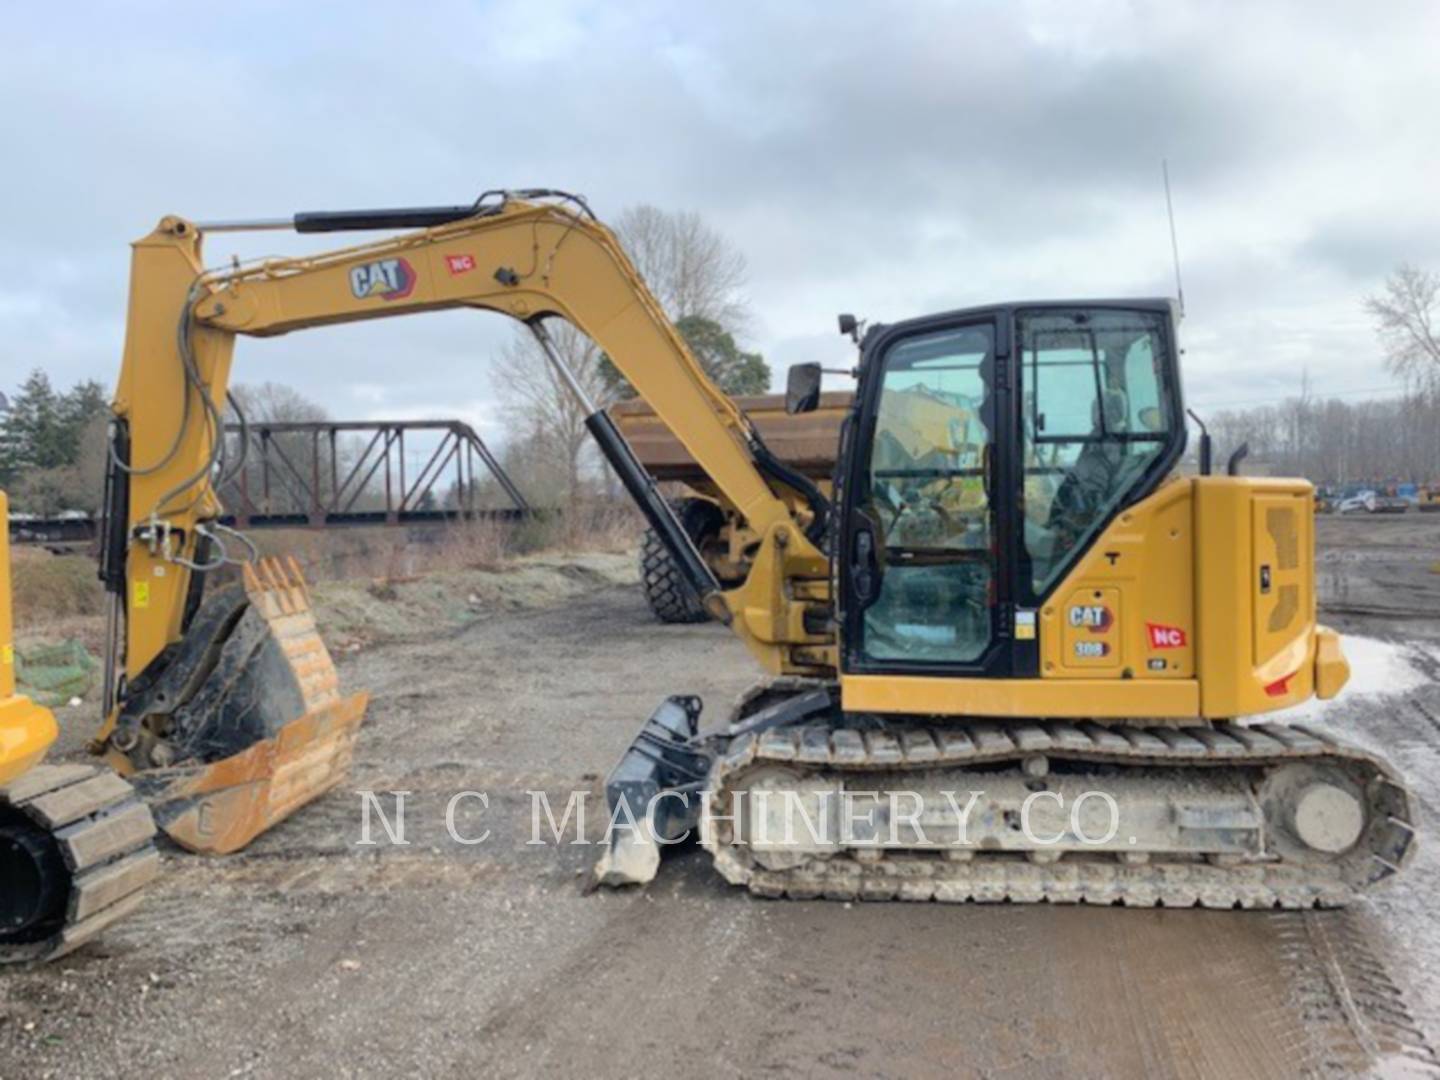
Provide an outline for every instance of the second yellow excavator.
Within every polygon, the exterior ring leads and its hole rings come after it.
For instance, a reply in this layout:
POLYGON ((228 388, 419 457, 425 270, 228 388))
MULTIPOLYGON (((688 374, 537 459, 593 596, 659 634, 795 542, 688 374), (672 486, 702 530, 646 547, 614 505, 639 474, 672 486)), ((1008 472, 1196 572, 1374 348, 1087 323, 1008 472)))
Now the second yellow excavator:
MULTIPOLYGON (((197 223, 170 216, 134 247, 124 363, 118 385, 102 577, 113 591, 116 667, 96 748, 144 794, 161 828, 196 851, 231 851, 344 776, 365 700, 341 696, 296 571, 248 558, 244 539, 219 525, 218 481, 229 471, 220 424, 236 339, 469 306, 524 322, 585 410, 590 431, 702 609, 738 635, 768 676, 723 722, 701 732, 699 699, 679 694, 661 703, 606 782, 616 831, 596 874, 601 883, 645 882, 657 872, 662 848, 696 831, 724 878, 761 895, 1270 907, 1341 904, 1400 870, 1415 849, 1412 798, 1388 763, 1325 732, 1253 718, 1338 692, 1349 676, 1337 635, 1317 624, 1310 484, 1218 474, 1177 475, 1186 440, 1174 309, 1165 299, 1007 303, 930 315, 868 329, 841 317, 859 347, 858 378, 826 489, 781 460, 696 361, 610 232, 577 196, 534 190, 490 193, 462 207, 301 214, 274 221, 197 223), (567 319, 597 343, 703 472, 730 521, 737 578, 722 586, 612 421, 568 370, 544 328, 548 318, 567 319), (201 237, 231 228, 415 231, 329 253, 206 270, 201 237), (206 591, 207 577, 229 562, 243 562, 246 587, 206 591)), ((81 880, 35 853, 30 891, 0 884, 33 924, 63 925, 63 902, 81 880)), ((22 784, 39 738, 0 743, 0 776, 22 784)), ((819 401, 819 368, 792 368, 787 407, 803 413, 819 401)))
MULTIPOLYGON (((135 909, 159 867, 152 816, 130 785, 110 771, 83 764, 51 765, 41 764, 59 734, 53 715, 17 691, 11 612, 11 579, 8 532, 0 538, 0 963, 50 960, 68 954, 135 909)), ((0 492, 0 520, 8 519, 8 500, 0 492)))

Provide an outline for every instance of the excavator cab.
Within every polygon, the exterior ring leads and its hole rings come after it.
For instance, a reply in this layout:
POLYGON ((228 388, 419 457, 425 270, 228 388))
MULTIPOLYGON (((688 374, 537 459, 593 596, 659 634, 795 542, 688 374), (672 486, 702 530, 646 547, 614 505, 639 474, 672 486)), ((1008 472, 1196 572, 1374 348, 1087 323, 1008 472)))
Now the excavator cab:
POLYGON ((1169 301, 990 307, 879 327, 864 340, 854 439, 840 467, 844 471, 841 551, 842 671, 869 674, 933 673, 979 677, 1035 677, 1040 671, 1033 618, 1064 574, 1119 512, 1152 492, 1184 452, 1185 434, 1169 301))

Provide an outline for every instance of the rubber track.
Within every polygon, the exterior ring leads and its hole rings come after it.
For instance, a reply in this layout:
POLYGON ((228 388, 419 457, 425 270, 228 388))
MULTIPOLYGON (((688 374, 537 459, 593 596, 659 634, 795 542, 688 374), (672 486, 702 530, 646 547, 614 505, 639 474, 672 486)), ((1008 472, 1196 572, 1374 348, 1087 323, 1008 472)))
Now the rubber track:
POLYGON ((35 942, 7 945, 0 941, 0 963, 43 962, 61 957, 89 941, 108 926, 133 912, 143 899, 144 889, 158 873, 160 860, 154 845, 155 825, 149 810, 126 781, 108 770, 82 765, 59 765, 34 768, 0 791, 0 804, 14 806, 41 829, 55 837, 72 878, 65 920, 49 937, 35 942))
POLYGON ((743 775, 753 764, 774 763, 820 766, 831 773, 922 770, 1009 761, 1043 753, 1054 760, 1161 767, 1253 766, 1329 762, 1368 769, 1369 822, 1359 860, 1348 854, 1343 862, 1216 864, 1158 857, 1137 866, 1110 857, 1070 856, 1048 864, 978 851, 969 861, 952 861, 937 855, 888 854, 865 864, 842 853, 789 871, 769 871, 754 864, 745 848, 729 842, 728 825, 702 820, 701 836, 720 873, 733 884, 745 884, 755 895, 801 899, 1053 902, 1138 906, 1295 909, 1342 906, 1400 870, 1414 853, 1413 799, 1400 778, 1385 760, 1309 727, 1272 724, 1197 727, 1102 725, 1092 722, 1034 721, 1011 724, 980 723, 935 727, 893 725, 877 731, 823 726, 778 729, 739 737, 717 762, 710 781, 715 805, 724 806, 726 789, 743 789, 743 775))

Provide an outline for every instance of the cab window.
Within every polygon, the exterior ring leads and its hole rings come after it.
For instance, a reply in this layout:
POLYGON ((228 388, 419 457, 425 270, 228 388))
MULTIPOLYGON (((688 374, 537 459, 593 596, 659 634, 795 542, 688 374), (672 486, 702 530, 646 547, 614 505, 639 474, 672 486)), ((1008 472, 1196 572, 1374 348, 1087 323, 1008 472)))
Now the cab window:
POLYGON ((1036 596, 1044 595, 1164 452, 1172 437, 1172 391, 1166 380, 1164 318, 1151 312, 1092 309, 1022 314, 1017 321, 1021 365, 1024 484, 1023 544, 1030 563, 1030 585, 1036 596))
POLYGON ((993 329, 987 325, 918 336, 898 343, 887 353, 871 451, 865 512, 875 525, 880 558, 884 566, 879 597, 864 611, 863 650, 870 659, 951 662, 975 661, 991 642, 994 564, 988 479, 993 450, 990 385, 993 362, 993 329))

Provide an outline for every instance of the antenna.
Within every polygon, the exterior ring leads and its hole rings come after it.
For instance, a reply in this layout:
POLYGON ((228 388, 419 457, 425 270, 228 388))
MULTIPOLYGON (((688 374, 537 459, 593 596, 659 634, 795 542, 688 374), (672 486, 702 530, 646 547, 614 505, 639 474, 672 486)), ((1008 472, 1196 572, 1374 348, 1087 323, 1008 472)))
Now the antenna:
POLYGON ((1174 214, 1167 160, 1162 158, 1162 170, 1174 266, 1180 314, 1184 316, 1185 306, 1174 214))

